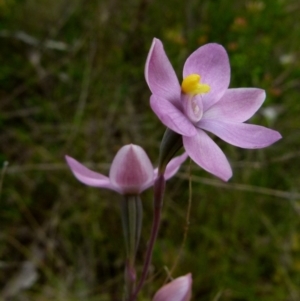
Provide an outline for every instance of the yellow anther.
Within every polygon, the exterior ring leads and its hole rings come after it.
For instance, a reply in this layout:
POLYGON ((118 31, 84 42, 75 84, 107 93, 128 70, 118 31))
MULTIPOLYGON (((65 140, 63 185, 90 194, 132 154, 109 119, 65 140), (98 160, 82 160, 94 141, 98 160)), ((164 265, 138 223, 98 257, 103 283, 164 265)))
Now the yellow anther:
POLYGON ((201 78, 200 75, 196 74, 192 74, 188 76, 184 78, 184 79, 181 86, 182 92, 188 94, 194 94, 192 95, 199 94, 207 93, 210 91, 210 87, 209 85, 200 83, 201 78))

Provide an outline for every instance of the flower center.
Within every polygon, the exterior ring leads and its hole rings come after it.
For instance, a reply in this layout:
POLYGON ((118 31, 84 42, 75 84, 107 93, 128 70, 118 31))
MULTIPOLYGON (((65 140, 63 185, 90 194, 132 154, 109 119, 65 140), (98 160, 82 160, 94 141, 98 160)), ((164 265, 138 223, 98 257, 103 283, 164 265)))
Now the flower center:
POLYGON ((201 119, 203 115, 203 105, 201 95, 209 92, 211 87, 207 84, 200 83, 201 79, 200 75, 196 74, 191 74, 186 77, 183 80, 181 87, 183 95, 183 105, 184 111, 186 115, 193 123, 197 123, 201 119), (196 95, 200 94, 200 96, 196 95))
POLYGON ((209 92, 210 91, 210 87, 208 84, 204 84, 200 83, 201 79, 200 75, 196 74, 191 74, 184 78, 181 86, 182 92, 186 94, 190 94, 194 95, 199 94, 204 94, 209 92))

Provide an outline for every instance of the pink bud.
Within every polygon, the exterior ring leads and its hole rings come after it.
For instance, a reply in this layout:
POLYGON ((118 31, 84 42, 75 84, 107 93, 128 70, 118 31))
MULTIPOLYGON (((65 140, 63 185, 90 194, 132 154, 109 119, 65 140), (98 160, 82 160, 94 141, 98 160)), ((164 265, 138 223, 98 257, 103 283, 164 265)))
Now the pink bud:
POLYGON ((149 158, 144 150, 140 146, 132 144, 124 146, 119 150, 114 159, 111 166, 109 176, 111 183, 121 191, 125 194, 138 194, 153 181, 154 173, 152 164, 149 158))
POLYGON ((191 298, 191 293, 192 277, 190 272, 189 274, 177 278, 169 283, 158 290, 153 299, 153 301, 189 301, 191 298))

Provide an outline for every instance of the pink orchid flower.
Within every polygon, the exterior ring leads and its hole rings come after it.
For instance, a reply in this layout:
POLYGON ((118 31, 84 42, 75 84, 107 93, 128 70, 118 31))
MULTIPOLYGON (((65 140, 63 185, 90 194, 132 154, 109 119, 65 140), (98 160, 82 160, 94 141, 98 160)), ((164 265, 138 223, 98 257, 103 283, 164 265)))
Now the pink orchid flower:
POLYGON ((153 301, 189 301, 191 298, 191 294, 192 278, 190 272, 189 274, 177 278, 164 286, 158 290, 153 299, 153 301))
MULTIPOLYGON (((122 147, 115 156, 110 168, 109 177, 90 170, 74 159, 68 156, 65 157, 68 164, 75 177, 81 182, 89 186, 109 189, 125 195, 127 194, 136 195, 153 185, 159 170, 153 168, 149 158, 144 150, 139 145, 130 144, 122 147)), ((166 179, 171 178, 178 170, 180 166, 187 158, 187 154, 183 153, 182 155, 174 158, 167 166, 165 176, 166 179)))
POLYGON ((184 148, 193 161, 207 171, 226 181, 233 175, 229 162, 220 148, 204 131, 209 131, 228 143, 243 148, 250 149, 267 147, 282 137, 278 132, 261 126, 244 123, 259 109, 265 98, 264 90, 256 88, 244 88, 228 89, 230 78, 230 68, 228 56, 225 49, 221 45, 213 43, 205 45, 199 48, 188 57, 183 68, 183 81, 180 86, 174 70, 164 50, 162 42, 158 39, 154 39, 146 61, 145 72, 145 77, 152 94, 150 101, 151 107, 163 124, 173 131, 181 135, 184 148))

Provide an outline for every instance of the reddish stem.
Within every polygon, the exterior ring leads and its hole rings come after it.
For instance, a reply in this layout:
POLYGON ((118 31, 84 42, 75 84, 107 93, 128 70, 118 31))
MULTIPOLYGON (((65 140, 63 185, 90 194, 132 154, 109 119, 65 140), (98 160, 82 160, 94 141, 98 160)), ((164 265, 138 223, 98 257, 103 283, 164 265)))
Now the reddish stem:
POLYGON ((159 175, 154 184, 154 210, 153 221, 150 239, 147 248, 145 260, 141 277, 139 282, 130 300, 131 301, 136 301, 137 296, 139 292, 144 284, 148 273, 152 257, 154 244, 156 240, 159 228, 160 221, 161 215, 161 211, 163 203, 163 198, 165 187, 165 180, 163 175, 159 175))

